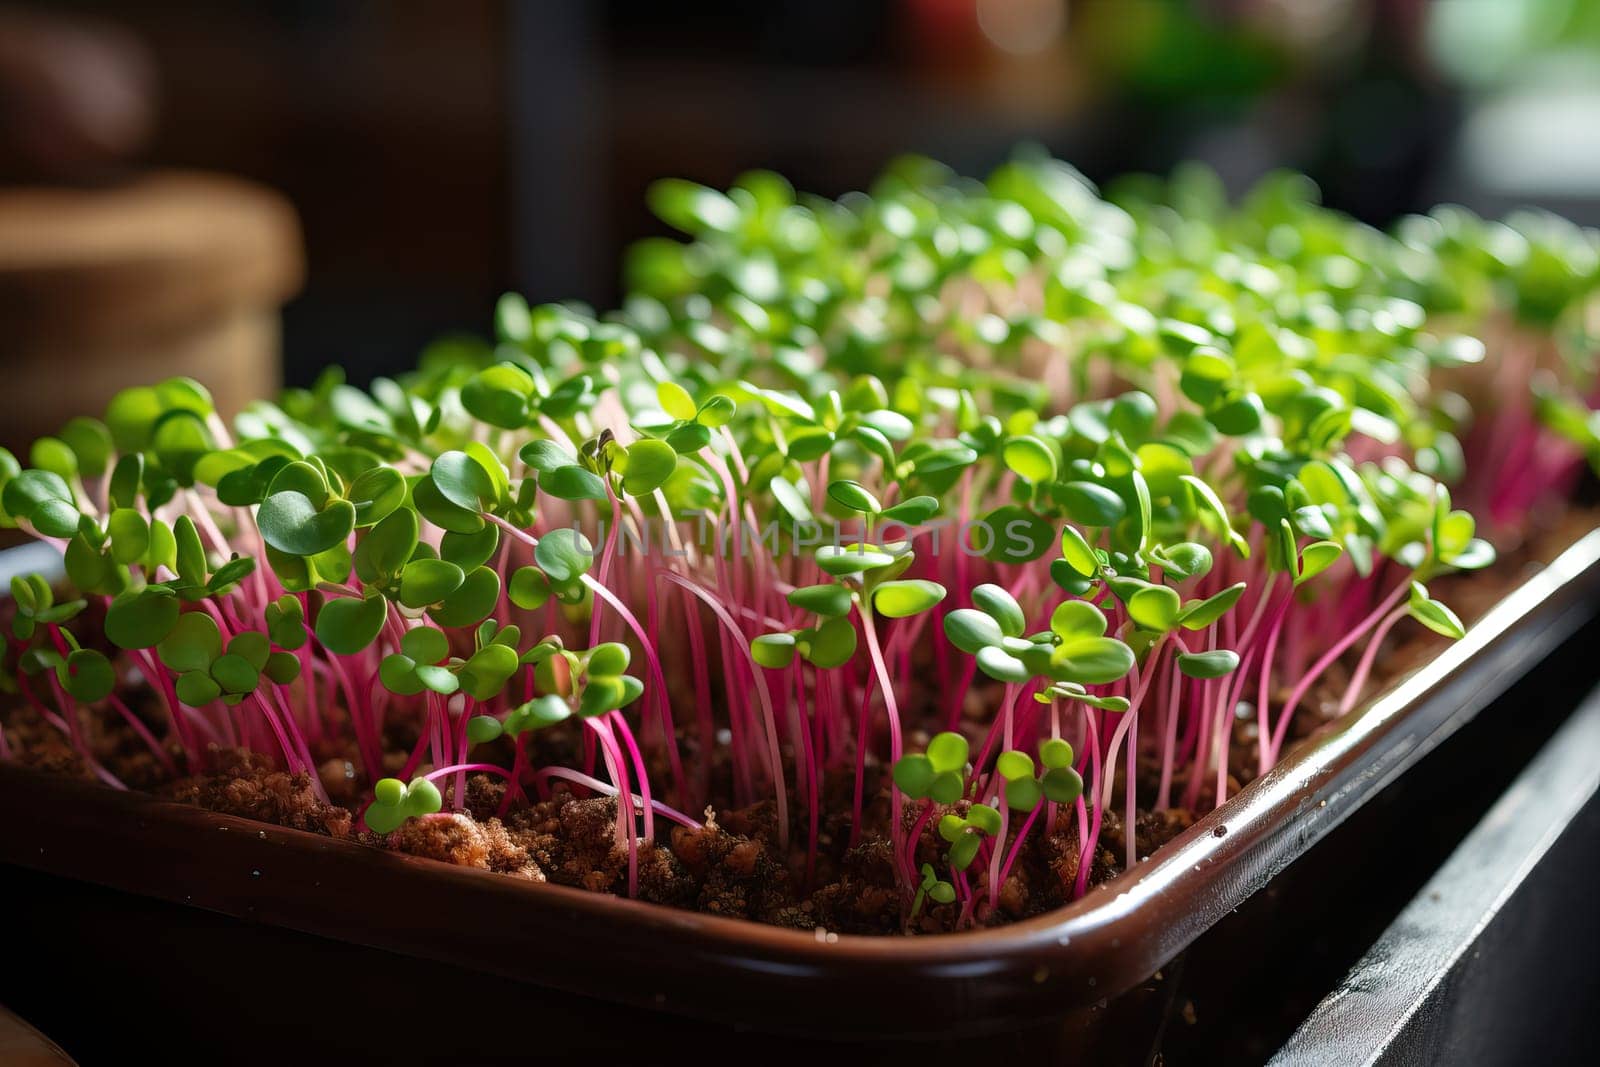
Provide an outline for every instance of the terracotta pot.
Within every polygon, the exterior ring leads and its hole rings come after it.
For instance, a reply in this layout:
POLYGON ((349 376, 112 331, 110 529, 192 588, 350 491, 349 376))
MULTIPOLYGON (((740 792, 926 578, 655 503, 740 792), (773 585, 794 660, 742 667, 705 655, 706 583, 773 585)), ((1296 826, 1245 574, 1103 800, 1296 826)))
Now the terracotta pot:
POLYGON ((1562 639, 1600 611, 1600 531, 1593 531, 1508 595, 1457 641, 1354 713, 1302 744, 1281 763, 1138 867, 1068 907, 1003 928, 933 937, 864 937, 786 930, 460 868, 5 766, 0 768, 0 809, 29 812, 0 835, 0 860, 248 919, 589 995, 767 1030, 815 1032, 818 1021, 835 1036, 892 1037, 896 1019, 916 1026, 916 1037, 1013 1029, 1115 996, 1144 980, 1524 675, 1562 639))
POLYGON ((70 416, 100 412, 117 390, 181 374, 206 384, 226 418, 256 398, 275 395, 280 383, 279 310, 299 286, 304 271, 299 227, 292 207, 280 195, 246 181, 201 173, 157 172, 114 185, 94 188, 38 187, 0 190, 0 360, 8 379, 0 444, 22 449, 37 436, 55 433, 70 416))

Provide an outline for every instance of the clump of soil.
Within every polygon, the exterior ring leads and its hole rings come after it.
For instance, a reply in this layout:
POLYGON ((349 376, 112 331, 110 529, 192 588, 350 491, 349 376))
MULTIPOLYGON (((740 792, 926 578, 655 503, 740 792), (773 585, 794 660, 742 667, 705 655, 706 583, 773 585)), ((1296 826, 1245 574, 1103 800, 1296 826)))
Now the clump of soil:
POLYGON ((67 776, 84 777, 90 772, 81 755, 63 734, 45 722, 42 716, 30 707, 23 706, 13 709, 4 721, 3 729, 14 761, 22 766, 67 776))
POLYGON ((442 813, 437 815, 409 820, 388 836, 387 845, 396 850, 455 865, 482 868, 539 882, 547 880, 542 870, 530 855, 528 849, 518 842, 496 818, 481 823, 466 813, 442 813))
POLYGON ((273 767, 264 757, 250 751, 212 749, 217 771, 211 774, 183 778, 157 791, 173 800, 232 815, 295 829, 345 838, 353 833, 354 815, 350 810, 325 803, 318 798, 306 774, 291 774, 273 767))
MULTIPOLYGON (((172 779, 172 774, 138 734, 119 716, 84 713, 78 722, 87 748, 96 764, 132 788, 153 792, 172 779)), ((94 776, 94 772, 67 735, 28 705, 21 704, 0 715, 13 759, 22 766, 73 776, 94 776)), ((142 721, 158 737, 165 729, 164 716, 139 710, 142 721)), ((166 752, 176 767, 182 767, 184 758, 181 746, 171 745, 166 752)), ((148 694, 131 695, 126 701, 134 710, 149 705, 148 694)))
MULTIPOLYGON (((625 844, 617 841, 617 814, 615 801, 609 798, 578 799, 561 789, 552 798, 509 813, 505 821, 508 833, 546 873, 549 881, 599 892, 626 893, 628 883, 629 853, 625 844)), ((637 852, 637 878, 640 897, 654 902, 692 907, 692 887, 672 853, 661 845, 640 843, 637 852)))

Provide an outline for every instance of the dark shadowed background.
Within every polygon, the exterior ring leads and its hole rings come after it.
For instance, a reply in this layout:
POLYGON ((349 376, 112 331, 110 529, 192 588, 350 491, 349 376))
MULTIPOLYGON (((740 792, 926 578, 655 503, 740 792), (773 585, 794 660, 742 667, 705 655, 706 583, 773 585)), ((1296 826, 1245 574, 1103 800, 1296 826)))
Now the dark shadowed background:
MULTIPOLYGON (((0 109, 7 142, 0 164, 11 185, 47 183, 101 189, 157 168, 192 168, 251 179, 284 194, 298 213, 305 253, 304 284, 282 310, 285 379, 303 384, 328 362, 344 363, 353 381, 407 366, 427 341, 448 330, 485 331, 495 296, 512 287, 537 300, 578 298, 604 307, 617 299, 619 253, 629 241, 661 230, 642 207, 646 184, 668 174, 724 185, 748 167, 776 168, 802 189, 834 195, 864 185, 897 152, 923 152, 980 175, 1022 141, 1038 141, 1097 179, 1199 157, 1215 166, 1235 191, 1276 165, 1309 170, 1331 203, 1375 224, 1448 198, 1491 213, 1519 201, 1548 204, 1587 223, 1600 219, 1600 1, 1568 0, 794 0, 697 3, 473 0, 387 4, 332 0, 263 0, 222 4, 193 2, 12 4, 0 19, 0 109), (86 146, 39 132, 75 123, 102 128, 86 146), (65 46, 40 25, 89 37, 65 46)), ((0 222, 0 287, 8 265, 0 222)), ((29 358, 0 344, 0 360, 29 358)), ((28 400, 11 394, 0 414, 28 400)))

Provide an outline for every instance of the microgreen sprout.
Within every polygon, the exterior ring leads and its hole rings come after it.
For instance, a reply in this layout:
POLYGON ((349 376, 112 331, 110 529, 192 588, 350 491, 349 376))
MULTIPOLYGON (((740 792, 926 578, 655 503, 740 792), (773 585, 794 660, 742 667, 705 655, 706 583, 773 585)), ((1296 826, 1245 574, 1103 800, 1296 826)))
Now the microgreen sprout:
POLYGON ((915 919, 920 912, 925 900, 931 900, 938 904, 948 904, 954 902, 956 898, 955 889, 950 883, 940 879, 931 864, 923 864, 920 871, 921 875, 910 911, 910 918, 915 919))
POLYGON ((939 836, 950 845, 946 859, 955 870, 964 870, 972 864, 985 837, 994 837, 1002 832, 1001 815, 995 807, 981 803, 973 803, 964 816, 953 813, 944 814, 937 824, 939 836))
POLYGON ((1600 300, 1600 239, 1556 219, 1522 213, 1496 224, 1447 208, 1379 232, 1320 207, 1302 179, 1277 175, 1230 207, 1198 169, 1101 193, 1064 164, 1024 154, 976 183, 922 161, 897 164, 871 191, 834 202, 799 196, 775 174, 748 175, 726 194, 681 181, 655 186, 650 202, 688 241, 646 240, 628 255, 628 297, 614 313, 502 297, 490 342, 442 341, 409 373, 355 389, 337 371, 224 419, 203 385, 184 377, 130 389, 16 457, 0 449, 0 521, 61 551, 66 582, 17 578, 0 680, 105 783, 123 783, 94 757, 87 716, 122 720, 172 775, 213 771, 218 749, 249 749, 323 793, 319 757, 348 750, 370 830, 385 835, 414 815, 465 810, 469 774, 503 779, 502 814, 562 787, 616 799, 616 842, 627 850, 630 893, 661 816, 697 828, 682 812, 769 804, 778 844, 809 891, 828 851, 886 838, 903 919, 960 900, 958 925, 997 916, 1002 883, 1047 840, 1079 859, 1063 898, 1086 893, 1120 782, 1125 868, 1138 863, 1132 831, 1141 810, 1206 810, 1281 759, 1302 704, 1333 677, 1344 712, 1367 696, 1396 626, 1460 638, 1465 623, 1442 601, 1450 575, 1486 568, 1600 456, 1593 345, 1582 343, 1600 300), (935 818, 951 871, 918 863, 918 844, 935 818), (147 690, 154 727, 123 698, 147 690), (394 736, 417 738, 395 768, 394 736))
POLYGON ((996 770, 1005 781, 1004 794, 1006 802, 1011 809, 1022 812, 1032 812, 1044 798, 1055 804, 1072 804, 1083 792, 1083 780, 1073 767, 1074 753, 1071 744, 1057 737, 1041 741, 1039 769, 1026 753, 1014 750, 1003 751, 996 761, 996 770))
POLYGON ((964 775, 967 767, 968 743, 960 733, 944 732, 931 739, 925 753, 904 755, 893 767, 893 778, 900 790, 910 797, 918 799, 926 798, 940 804, 950 805, 962 798, 965 792, 964 775))
POLYGON ((392 832, 409 818, 432 814, 441 810, 443 800, 440 792, 434 784, 423 778, 414 779, 409 785, 395 778, 382 778, 374 784, 374 798, 363 815, 364 822, 374 833, 385 834, 392 832))

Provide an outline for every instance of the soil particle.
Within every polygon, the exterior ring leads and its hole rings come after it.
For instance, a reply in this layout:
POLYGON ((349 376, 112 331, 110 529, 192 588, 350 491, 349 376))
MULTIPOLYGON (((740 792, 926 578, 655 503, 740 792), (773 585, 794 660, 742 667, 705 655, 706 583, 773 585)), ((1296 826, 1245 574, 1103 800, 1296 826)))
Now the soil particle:
POLYGON ((775 801, 763 801, 748 807, 730 810, 720 816, 720 828, 728 834, 756 839, 775 849, 779 838, 775 801))
POLYGON ((819 888, 811 899, 817 921, 828 929, 844 933, 865 934, 886 934, 898 931, 901 926, 901 895, 896 889, 859 882, 847 873, 837 881, 819 888))
MULTIPOLYGON (((560 790, 551 799, 511 812, 505 821, 512 840, 521 846, 552 882, 597 891, 626 894, 628 886, 628 849, 616 840, 617 810, 615 798, 577 799, 560 790)), ((637 867, 639 898, 682 907, 693 906, 697 886, 673 852, 657 843, 639 843, 637 867)))
MULTIPOLYGON (((1159 811, 1139 810, 1135 822, 1135 839, 1136 855, 1141 859, 1149 856, 1193 823, 1194 815, 1187 810, 1174 808, 1159 811)), ((1108 817, 1101 834, 1101 844, 1118 858, 1125 855, 1126 841, 1123 819, 1108 817)))
POLYGON ((481 822, 463 813, 452 813, 408 820, 386 838, 388 847, 406 853, 458 865, 491 870, 539 882, 547 881, 544 873, 530 857, 526 849, 517 843, 497 818, 481 822))
MULTIPOLYGON (((78 709, 77 713, 86 742, 97 761, 130 788, 146 791, 154 790, 172 777, 165 764, 150 747, 121 717, 78 709)), ((165 714, 153 708, 148 693, 128 693, 125 703, 148 729, 157 736, 164 730, 165 714)), ((171 744, 165 751, 176 766, 182 766, 183 757, 181 748, 171 744)))
POLYGON ((32 708, 22 707, 13 711, 5 728, 5 736, 14 759, 19 765, 58 774, 77 777, 87 776, 90 772, 80 755, 60 732, 50 725, 32 708))
POLYGON ((354 824, 353 812, 319 800, 306 773, 292 774, 272 768, 263 757, 244 750, 212 748, 210 755, 217 772, 210 775, 180 779, 164 791, 169 798, 211 810, 291 828, 341 837, 351 836, 354 824))
POLYGON ((815 925, 808 911, 795 906, 787 867, 775 855, 768 841, 775 843, 776 825, 768 803, 726 813, 719 824, 716 820, 699 830, 676 826, 671 839, 673 851, 691 877, 700 884, 695 901, 696 909, 715 914, 782 922, 787 925, 815 925))
MULTIPOLYGON (((1050 875, 1050 888, 1055 902, 1063 902, 1070 900, 1080 869, 1080 854, 1082 850, 1075 821, 1063 819, 1055 833, 1043 838, 1039 848, 1039 857, 1042 867, 1050 875)), ((1115 855, 1105 844, 1111 826, 1107 825, 1103 831, 1091 868, 1089 881, 1091 885, 1099 884, 1119 871, 1120 865, 1115 855)), ((1113 821, 1108 813, 1107 824, 1113 821)))
POLYGON ((360 792, 360 783, 357 778, 355 765, 349 759, 339 758, 331 758, 318 765, 318 776, 331 802, 345 806, 357 805, 361 799, 360 792))
POLYGON ((507 788, 503 779, 489 774, 469 774, 464 798, 466 811, 475 819, 482 821, 495 817, 500 810, 507 788))
POLYGON ((821 886, 811 897, 819 919, 828 929, 851 933, 888 933, 899 929, 901 920, 902 895, 894 883, 893 852, 890 842, 881 838, 872 838, 844 852, 837 880, 821 886))
MULTIPOLYGON (((152 792, 171 778, 171 773, 145 742, 118 716, 80 711, 78 719, 86 744, 95 761, 130 788, 152 792)), ((92 771, 67 735, 31 707, 21 706, 11 712, 4 727, 6 740, 15 760, 21 765, 53 773, 81 777, 93 777, 92 771)), ((160 720, 141 714, 140 719, 158 735, 162 729, 160 720)), ((173 745, 166 751, 177 765, 182 766, 182 750, 173 745)), ((140 701, 130 694, 126 703, 135 708, 139 707, 140 701)))
POLYGON ((998 909, 1011 917, 1021 917, 1028 914, 1030 892, 1022 877, 1014 873, 1003 880, 997 899, 998 909))

